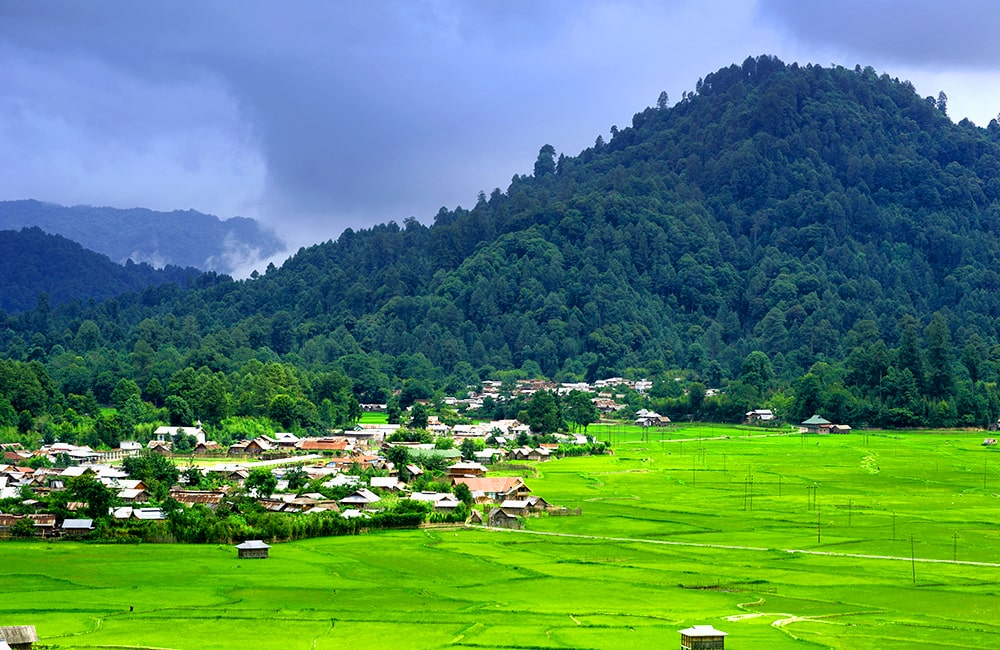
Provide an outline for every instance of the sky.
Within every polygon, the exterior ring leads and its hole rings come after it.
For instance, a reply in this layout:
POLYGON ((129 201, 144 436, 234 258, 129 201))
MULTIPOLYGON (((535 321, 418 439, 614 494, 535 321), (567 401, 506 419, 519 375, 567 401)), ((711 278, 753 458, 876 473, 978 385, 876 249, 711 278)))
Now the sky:
POLYGON ((441 207, 473 206, 479 191, 505 190, 514 174, 530 174, 540 146, 551 143, 559 154, 574 155, 657 100, 663 90, 674 104, 702 76, 752 55, 774 54, 786 62, 873 66, 879 73, 910 80, 922 96, 948 95, 948 115, 984 126, 1000 111, 1000 4, 987 0, 604 0, 203 0, 184 2, 117 0, 0 0, 0 200, 32 198, 68 205, 193 209, 224 217, 250 216, 273 228, 294 248, 338 237, 340 232, 413 217, 428 224, 441 207))

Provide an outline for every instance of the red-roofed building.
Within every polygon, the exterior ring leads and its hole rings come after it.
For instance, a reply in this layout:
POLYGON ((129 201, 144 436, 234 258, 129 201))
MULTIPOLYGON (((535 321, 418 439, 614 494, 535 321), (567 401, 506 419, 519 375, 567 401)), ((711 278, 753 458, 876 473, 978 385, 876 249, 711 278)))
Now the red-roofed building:
POLYGON ((531 491, 520 477, 455 477, 452 485, 465 484, 477 500, 493 503, 498 503, 508 499, 518 499, 526 497, 531 491))

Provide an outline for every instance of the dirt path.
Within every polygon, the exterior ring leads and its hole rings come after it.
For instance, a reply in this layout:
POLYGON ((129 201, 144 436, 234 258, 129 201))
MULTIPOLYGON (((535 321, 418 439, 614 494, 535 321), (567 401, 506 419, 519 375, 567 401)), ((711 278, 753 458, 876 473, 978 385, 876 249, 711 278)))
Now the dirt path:
POLYGON ((780 549, 749 546, 647 539, 551 532, 547 531, 518 530, 499 528, 487 528, 492 531, 547 536, 631 543, 653 544, 658 545, 756 552, 766 552, 781 551, 792 554, 875 560, 899 561, 983 567, 1000 568, 1000 563, 911 557, 809 550, 793 549, 780 549))

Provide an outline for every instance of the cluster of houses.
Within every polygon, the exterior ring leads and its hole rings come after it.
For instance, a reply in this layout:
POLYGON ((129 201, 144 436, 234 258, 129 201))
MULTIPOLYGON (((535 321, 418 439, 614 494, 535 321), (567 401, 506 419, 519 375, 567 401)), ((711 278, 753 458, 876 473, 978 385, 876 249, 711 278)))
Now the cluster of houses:
MULTIPOLYGON (((624 397, 623 389, 630 389, 642 394, 653 386, 653 382, 646 379, 632 380, 619 377, 610 377, 592 382, 558 383, 540 379, 518 380, 510 391, 505 392, 501 381, 484 381, 481 391, 471 393, 467 398, 448 397, 444 400, 446 404, 454 408, 465 407, 471 409, 480 409, 487 398, 500 403, 509 395, 513 398, 526 398, 541 390, 555 392, 561 396, 574 391, 592 393, 596 395, 592 400, 598 410, 603 413, 614 413, 626 407, 621 401, 624 397)), ((362 405, 363 410, 384 410, 386 405, 362 405)))
MULTIPOLYGON (((459 449, 438 449, 432 444, 408 443, 376 443, 379 438, 372 436, 363 441, 347 436, 301 439, 281 433, 240 443, 240 456, 265 456, 270 444, 283 444, 296 451, 307 452, 299 469, 311 480, 319 480, 322 487, 354 489, 348 496, 335 501, 318 492, 299 494, 289 489, 288 467, 273 468, 277 481, 274 494, 252 494, 263 507, 271 512, 294 513, 338 512, 344 518, 366 517, 379 508, 380 494, 432 503, 435 512, 454 512, 461 502, 452 492, 413 491, 401 477, 412 480, 423 475, 422 459, 437 458, 446 464, 446 479, 454 485, 465 484, 483 512, 475 510, 474 520, 488 525, 517 526, 521 518, 551 508, 545 500, 532 494, 521 478, 487 478, 488 466, 498 462, 548 461, 558 444, 523 446, 510 449, 495 445, 475 452, 472 458, 463 459, 459 449), (390 447, 404 446, 413 462, 398 469, 387 458, 390 447), (358 471, 371 470, 383 474, 362 478, 358 471)), ((141 479, 132 478, 117 465, 98 462, 106 457, 85 447, 55 444, 36 453, 81 463, 57 468, 34 468, 13 463, 0 464, 0 499, 18 499, 23 507, 41 507, 41 498, 54 491, 65 490, 73 478, 89 474, 115 494, 117 506, 108 514, 116 520, 156 521, 167 518, 162 509, 154 505, 150 489, 141 479)), ((186 476, 181 476, 181 484, 170 491, 170 497, 185 506, 200 504, 215 510, 231 491, 242 487, 254 463, 225 463, 200 468, 210 484, 226 486, 210 490, 185 489, 186 476)), ((83 518, 58 521, 55 515, 37 511, 26 515, 0 514, 0 535, 14 527, 20 520, 30 519, 36 536, 44 537, 80 535, 93 531, 94 521, 83 518)), ((451 433, 457 438, 489 436, 496 445, 510 442, 524 426, 515 420, 455 428, 451 433)), ((194 437, 204 445, 204 431, 166 426, 151 440, 152 450, 163 450, 180 432, 194 437)), ((4 451, 11 460, 24 461, 33 455, 12 446, 4 451)), ((586 436, 564 436, 564 442, 586 444, 586 436)), ((87 504, 70 502, 65 505, 72 512, 86 510, 87 504)))

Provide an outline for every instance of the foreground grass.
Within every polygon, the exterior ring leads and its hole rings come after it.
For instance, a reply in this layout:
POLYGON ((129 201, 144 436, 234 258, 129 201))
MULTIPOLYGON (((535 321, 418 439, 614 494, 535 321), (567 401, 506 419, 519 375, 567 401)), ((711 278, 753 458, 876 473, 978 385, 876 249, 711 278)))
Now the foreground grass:
POLYGON ((268 561, 237 561, 232 547, 171 545, 114 547, 76 544, 11 543, 0 545, 0 620, 4 624, 35 624, 45 644, 57 647, 255 648, 438 647, 628 648, 678 645, 678 628, 709 622, 728 632, 727 648, 833 648, 992 647, 1000 631, 994 615, 1000 568, 1000 533, 995 524, 1000 503, 1000 461, 971 434, 898 435, 878 434, 818 438, 746 436, 746 431, 680 428, 663 437, 624 431, 612 457, 563 459, 542 464, 529 485, 552 502, 583 509, 583 516, 530 519, 528 532, 445 529, 394 532, 275 545, 268 561), (844 554, 812 555, 788 550, 844 554))

